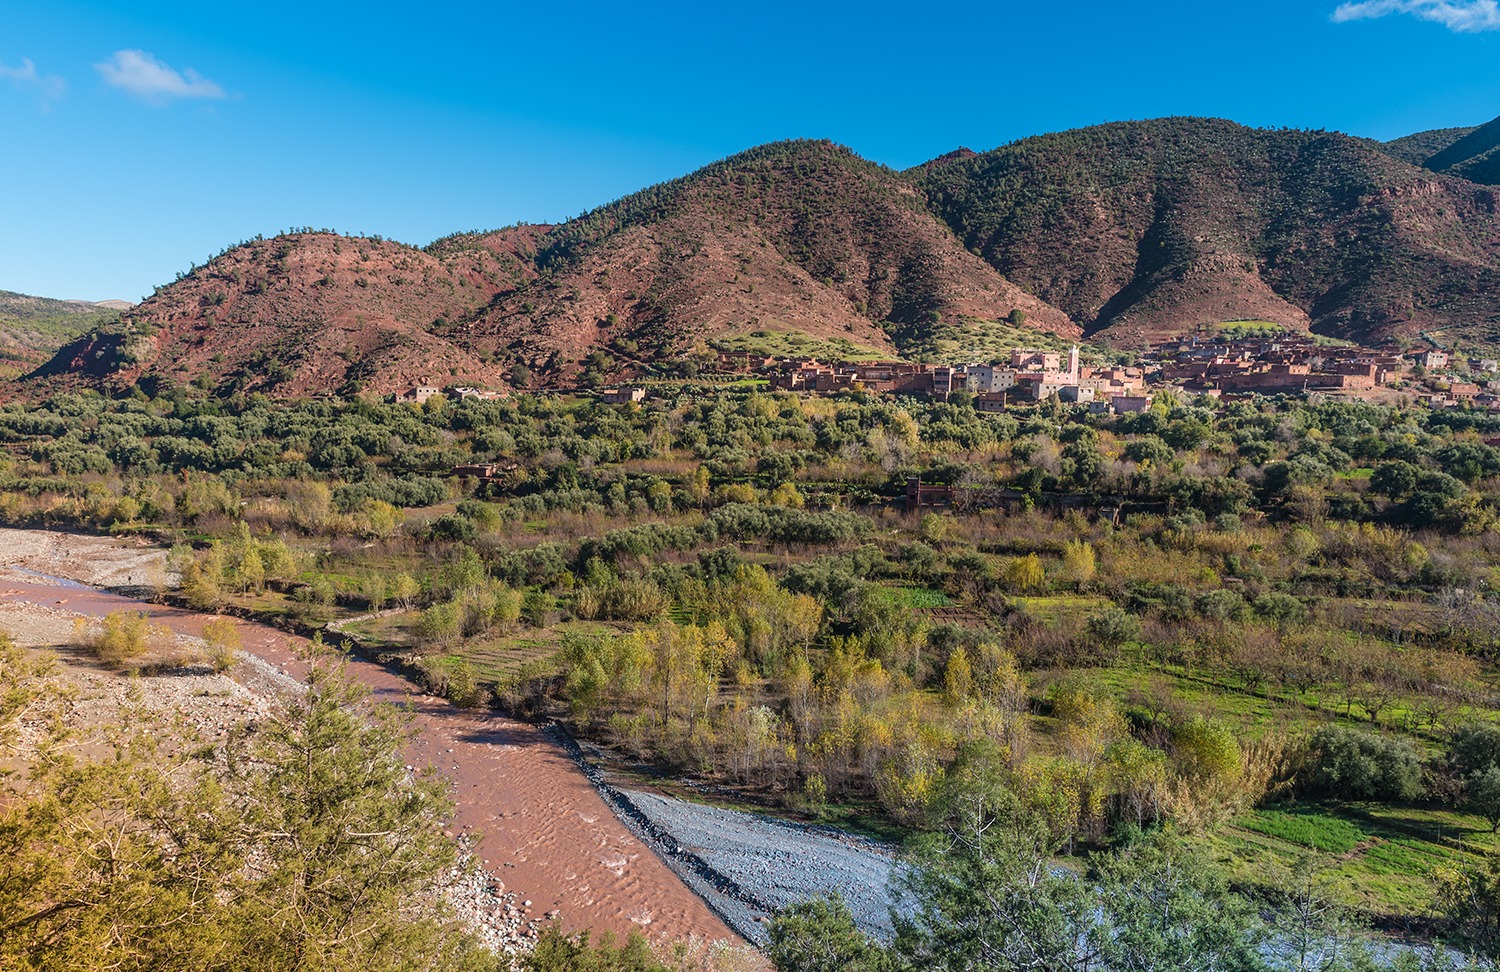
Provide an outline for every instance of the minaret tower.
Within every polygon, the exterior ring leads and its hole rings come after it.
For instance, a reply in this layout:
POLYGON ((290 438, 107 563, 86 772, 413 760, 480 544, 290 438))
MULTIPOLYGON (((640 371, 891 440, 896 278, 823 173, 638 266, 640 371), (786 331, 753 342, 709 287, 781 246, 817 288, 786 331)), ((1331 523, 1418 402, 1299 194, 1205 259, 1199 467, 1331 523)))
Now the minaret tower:
POLYGON ((1080 377, 1079 354, 1079 349, 1076 344, 1071 347, 1068 358, 1068 372, 1070 380, 1073 384, 1077 384, 1080 377))

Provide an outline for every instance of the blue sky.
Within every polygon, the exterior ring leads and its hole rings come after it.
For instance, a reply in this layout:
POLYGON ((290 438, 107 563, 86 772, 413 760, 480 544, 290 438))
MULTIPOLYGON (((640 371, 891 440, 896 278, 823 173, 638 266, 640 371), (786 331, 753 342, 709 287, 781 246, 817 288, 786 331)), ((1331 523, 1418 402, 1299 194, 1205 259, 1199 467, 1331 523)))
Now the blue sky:
POLYGON ((1031 134, 1114 120, 1188 114, 1221 116, 1252 125, 1335 129, 1382 139, 1428 128, 1480 123, 1500 114, 1500 11, 1495 0, 1301 0, 1150 2, 735 3, 354 3, 341 0, 241 3, 6 0, 0 12, 0 288, 61 297, 137 299, 188 266, 244 238, 302 225, 372 233, 422 245, 452 231, 560 219, 764 141, 826 136, 894 168, 910 166, 961 144, 982 150, 1031 134))

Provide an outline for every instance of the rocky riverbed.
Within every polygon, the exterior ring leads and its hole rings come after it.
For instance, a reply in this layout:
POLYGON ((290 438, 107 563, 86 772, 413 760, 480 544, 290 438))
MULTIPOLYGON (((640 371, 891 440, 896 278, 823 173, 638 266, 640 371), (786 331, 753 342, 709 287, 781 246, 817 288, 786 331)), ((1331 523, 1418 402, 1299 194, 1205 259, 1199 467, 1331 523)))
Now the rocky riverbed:
POLYGON ((646 791, 612 786, 600 766, 560 726, 550 726, 548 732, 579 766, 617 816, 682 878, 731 928, 750 941, 763 945, 767 939, 767 921, 778 910, 813 897, 839 895, 847 902, 858 925, 867 933, 886 941, 893 934, 891 907, 899 902, 895 848, 833 828, 805 825, 764 815, 695 803, 646 791))

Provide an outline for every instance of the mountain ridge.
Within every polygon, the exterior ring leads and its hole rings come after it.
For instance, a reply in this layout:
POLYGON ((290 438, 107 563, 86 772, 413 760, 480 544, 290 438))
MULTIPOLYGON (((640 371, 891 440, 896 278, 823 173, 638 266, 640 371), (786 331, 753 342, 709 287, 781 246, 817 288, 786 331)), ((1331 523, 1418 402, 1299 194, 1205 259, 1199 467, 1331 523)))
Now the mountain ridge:
POLYGON ((1024 138, 982 153, 961 148, 899 173, 826 140, 795 140, 758 146, 559 223, 454 234, 421 248, 376 239, 307 232, 241 244, 166 286, 110 326, 83 336, 34 373, 45 385, 80 381, 112 387, 197 381, 215 389, 289 395, 395 390, 418 381, 506 386, 519 367, 550 382, 628 375, 752 329, 798 331, 896 354, 937 327, 1010 317, 1061 336, 1135 345, 1225 320, 1261 319, 1372 344, 1437 332, 1462 342, 1500 341, 1500 189, 1415 163, 1421 154, 1463 166, 1486 154, 1491 125, 1420 133, 1386 144, 1325 131, 1254 129, 1219 119, 1169 118, 1115 123, 1024 138))

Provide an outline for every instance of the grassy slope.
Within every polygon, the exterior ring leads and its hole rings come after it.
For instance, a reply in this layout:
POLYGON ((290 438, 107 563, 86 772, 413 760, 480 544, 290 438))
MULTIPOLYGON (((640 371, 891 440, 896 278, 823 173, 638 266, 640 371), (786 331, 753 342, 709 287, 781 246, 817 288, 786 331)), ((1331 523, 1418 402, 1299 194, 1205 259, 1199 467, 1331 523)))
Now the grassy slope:
POLYGON ((121 311, 86 302, 34 297, 0 290, 0 377, 12 377, 40 363, 65 344, 92 329, 111 325, 119 319, 121 311))

